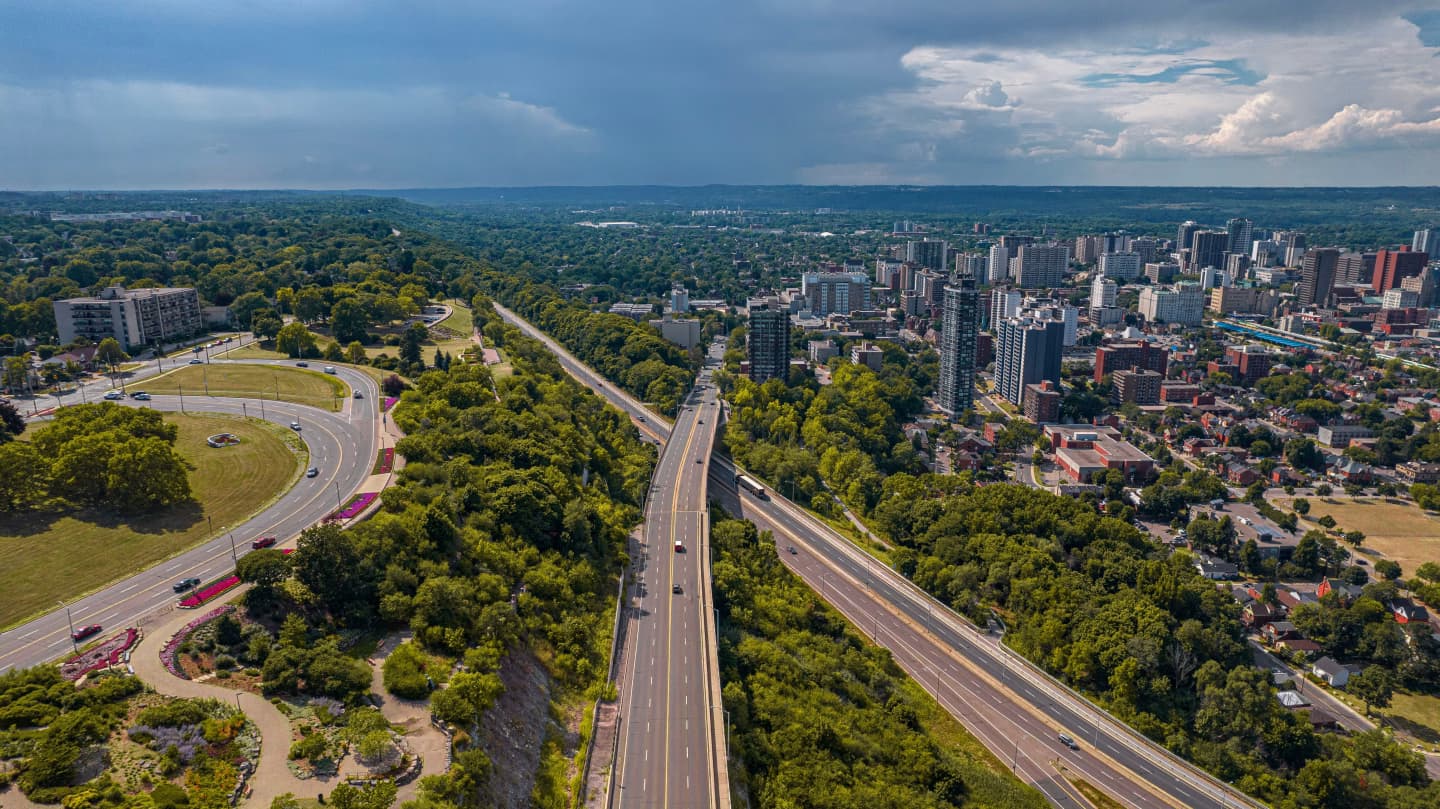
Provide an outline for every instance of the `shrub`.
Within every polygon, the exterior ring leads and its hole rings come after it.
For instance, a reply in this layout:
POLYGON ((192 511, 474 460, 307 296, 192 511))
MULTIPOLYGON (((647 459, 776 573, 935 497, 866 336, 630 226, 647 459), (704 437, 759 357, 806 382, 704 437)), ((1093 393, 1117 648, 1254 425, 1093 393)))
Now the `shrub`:
POLYGON ((177 699, 169 702, 145 708, 137 715, 135 724, 162 727, 177 727, 202 724, 211 711, 203 700, 187 699, 177 699))
POLYGON ((162 782, 156 786, 150 795, 156 809, 173 809, 189 805, 189 798, 185 791, 179 787, 167 782, 162 782))
POLYGON ((408 699, 421 699, 428 695, 430 691, 424 670, 427 661, 425 655, 412 643, 404 643, 393 650, 384 662, 383 671, 384 686, 393 695, 408 699))
POLYGON ((314 760, 324 756, 327 746, 323 734, 312 733, 293 743, 288 756, 293 760, 314 760))
POLYGON ((216 669, 225 670, 231 669, 235 667, 236 661, 233 656, 226 654, 220 654, 215 657, 214 664, 216 669))

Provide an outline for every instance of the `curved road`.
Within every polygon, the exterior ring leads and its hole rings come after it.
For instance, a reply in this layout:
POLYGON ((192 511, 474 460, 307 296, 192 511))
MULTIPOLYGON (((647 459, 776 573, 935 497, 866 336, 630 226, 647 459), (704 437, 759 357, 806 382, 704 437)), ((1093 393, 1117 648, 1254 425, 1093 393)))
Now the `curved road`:
MULTIPOLYGON (((136 625, 141 619, 179 599, 170 586, 178 579, 193 577, 209 581, 233 570, 236 558, 248 552, 253 538, 272 534, 284 540, 317 523, 360 489, 369 475, 379 447, 378 390, 371 376, 339 364, 336 376, 364 395, 364 399, 347 398, 339 414, 284 402, 263 402, 264 419, 285 426, 297 421, 301 426, 299 434, 310 450, 310 464, 321 470, 317 478, 301 478, 290 490, 253 518, 179 554, 68 604, 75 626, 97 623, 109 630, 136 625)), ((60 608, 0 634, 0 671, 37 665, 65 655, 71 648, 66 612, 60 608)), ((184 410, 261 417, 261 401, 187 395, 183 402, 184 410)), ((125 399, 120 404, 170 411, 181 411, 181 397, 156 395, 149 403, 125 399)), ((108 381, 86 387, 84 397, 97 400, 109 386, 108 381)), ((212 361, 212 365, 233 363, 294 365, 287 361, 212 361)), ((135 375, 127 386, 158 373, 151 365, 135 375)), ((79 391, 62 398, 62 404, 80 403, 79 391)))

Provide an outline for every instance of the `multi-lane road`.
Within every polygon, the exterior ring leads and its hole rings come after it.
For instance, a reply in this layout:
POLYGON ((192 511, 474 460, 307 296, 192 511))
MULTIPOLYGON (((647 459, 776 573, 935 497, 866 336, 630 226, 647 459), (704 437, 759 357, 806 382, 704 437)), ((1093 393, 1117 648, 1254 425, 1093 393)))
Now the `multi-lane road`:
MULTIPOLYGON (((882 646, 930 693, 1002 760, 1058 807, 1091 806, 1067 777, 1082 778, 1124 806, 1145 809, 1149 807, 1255 807, 1257 803, 1140 736, 1006 650, 995 637, 979 631, 880 562, 777 494, 760 498, 734 490, 734 468, 721 458, 711 464, 711 490, 728 509, 773 533, 782 559, 818 593, 882 646), (1060 741, 1061 733, 1075 741, 1074 749, 1060 741)), ((633 417, 642 431, 661 442, 669 431, 642 405, 620 392, 523 320, 501 307, 501 314, 556 352, 567 371, 633 417)), ((671 441, 683 436, 678 427, 671 441)))
MULTIPOLYGON (((67 604, 75 626, 97 623, 108 631, 137 624, 140 620, 178 599, 171 586, 176 580, 193 577, 208 581, 233 570, 235 558, 249 551, 251 539, 261 536, 289 537, 318 522, 359 489, 369 475, 379 445, 379 396, 374 381, 366 374, 338 365, 336 374, 354 390, 362 391, 363 399, 347 398, 339 414, 273 400, 264 402, 264 419, 288 427, 293 421, 300 425, 299 435, 308 447, 311 464, 320 470, 316 478, 301 478, 292 488, 254 517, 170 558, 67 604)), ((59 608, 0 634, 0 671, 31 666, 61 657, 71 649, 66 611, 59 608)), ((261 417, 261 407, 258 401, 201 396, 184 396, 184 410, 261 417)), ((126 398, 120 404, 172 411, 181 410, 181 397, 156 395, 146 403, 126 398)), ((84 397, 96 401, 110 385, 106 382, 86 387, 84 397)), ((59 401, 64 406, 82 401, 78 390, 59 401)), ((154 366, 143 369, 138 379, 155 375, 154 366)))
POLYGON ((715 795, 729 792, 722 785, 725 763, 717 754, 717 716, 719 712, 718 673, 711 668, 715 658, 711 593, 708 564, 707 472, 719 416, 718 395, 704 374, 683 407, 659 459, 648 496, 641 539, 632 545, 634 575, 627 605, 626 646, 619 685, 622 707, 615 805, 622 807, 706 807, 716 805, 715 795))

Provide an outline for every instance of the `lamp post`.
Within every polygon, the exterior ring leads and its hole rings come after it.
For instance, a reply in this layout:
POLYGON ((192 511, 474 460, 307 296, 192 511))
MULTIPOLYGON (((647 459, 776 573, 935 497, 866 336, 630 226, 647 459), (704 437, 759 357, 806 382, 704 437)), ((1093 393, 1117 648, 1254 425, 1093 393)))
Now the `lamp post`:
POLYGON ((334 486, 336 494, 337 502, 337 510, 341 509, 343 505, 341 498, 340 488, 338 480, 334 481, 334 486))
POLYGON ((233 538, 233 529, 227 532, 232 551, 232 562, 238 566, 238 554, 235 542, 233 538))
POLYGON ((61 601, 57 600, 57 604, 61 606, 65 611, 67 619, 67 624, 69 625, 72 641, 72 647, 78 652, 78 642, 75 638, 75 630, 69 606, 65 604, 61 601))
POLYGON ((177 381, 177 387, 180 403, 180 408, 183 414, 184 412, 183 389, 183 385, 180 385, 177 381))

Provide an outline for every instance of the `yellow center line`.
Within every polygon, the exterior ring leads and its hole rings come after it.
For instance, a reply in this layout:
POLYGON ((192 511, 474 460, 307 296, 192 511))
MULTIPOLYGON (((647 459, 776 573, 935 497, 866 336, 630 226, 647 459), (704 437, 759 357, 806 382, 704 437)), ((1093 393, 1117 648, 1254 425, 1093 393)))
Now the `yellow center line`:
MULTIPOLYGON (((667 611, 666 656, 665 718, 664 769, 662 787, 662 806, 668 807, 669 803, 668 785, 670 756, 670 737, 671 667, 673 655, 673 618, 675 610, 672 593, 671 603, 667 611)), ((674 583, 674 571, 676 554, 673 549, 675 541, 681 483, 684 479, 685 461, 688 460, 695 433, 693 424, 687 435, 684 449, 679 460, 680 465, 675 477, 670 508, 670 544, 668 580, 674 583)), ((680 420, 677 416, 676 424, 677 428, 680 420)))

